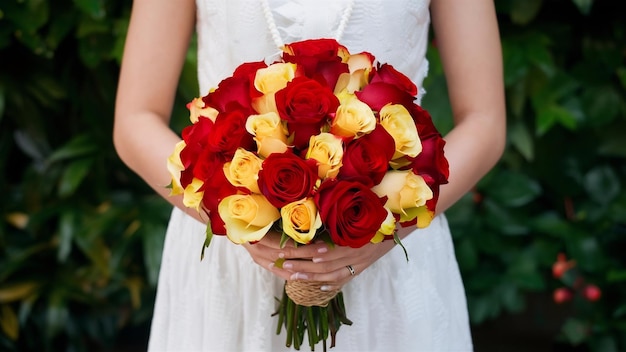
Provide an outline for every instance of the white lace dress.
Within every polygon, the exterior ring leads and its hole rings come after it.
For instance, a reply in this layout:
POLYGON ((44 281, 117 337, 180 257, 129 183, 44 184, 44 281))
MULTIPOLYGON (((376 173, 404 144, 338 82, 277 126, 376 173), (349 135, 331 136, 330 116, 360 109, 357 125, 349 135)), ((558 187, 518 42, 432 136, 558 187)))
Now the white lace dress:
MULTIPOLYGON (((271 316, 276 307, 274 298, 282 295, 283 282, 254 263, 244 248, 229 242, 227 238, 215 236, 202 261, 198 257, 204 240, 205 225, 174 209, 167 232, 149 343, 149 351, 285 351, 285 335, 275 335, 277 318, 271 316)), ((280 40, 285 43, 310 38, 343 36, 339 40, 352 53, 367 51, 375 55, 378 61, 389 63, 412 78, 419 87, 427 71, 428 64, 425 57, 430 19, 426 0, 268 0, 270 19, 264 16, 262 0, 197 0, 199 75, 201 93, 205 93, 223 79, 231 75, 235 67, 244 61, 258 61, 279 51, 267 23, 274 23, 280 40), (344 17, 348 15, 344 32, 338 28, 344 17), (351 14, 344 11, 353 4, 351 14)), ((352 326, 342 326, 337 336, 337 346, 329 351, 472 351, 472 345, 464 291, 447 222, 444 216, 438 216, 426 230, 416 230, 403 241, 410 258, 408 262, 398 246, 345 286, 343 290, 348 318, 354 322, 352 326)), ((310 350, 306 342, 301 350, 310 350)))

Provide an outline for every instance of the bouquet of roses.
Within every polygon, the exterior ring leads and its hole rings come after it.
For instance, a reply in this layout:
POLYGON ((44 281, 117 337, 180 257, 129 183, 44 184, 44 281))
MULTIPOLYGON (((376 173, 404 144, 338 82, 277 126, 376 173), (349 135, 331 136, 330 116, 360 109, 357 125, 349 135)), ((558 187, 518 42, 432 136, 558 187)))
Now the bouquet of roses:
MULTIPOLYGON (((399 241, 395 231, 397 225, 427 227, 434 216, 440 185, 448 181, 448 164, 443 152, 444 141, 432 122, 430 115, 415 102, 418 90, 415 84, 391 65, 378 63, 373 55, 366 52, 350 54, 346 47, 331 39, 314 39, 285 45, 281 57, 271 64, 264 61, 243 63, 206 95, 192 100, 188 105, 192 124, 182 130, 182 139, 168 160, 168 168, 172 175, 171 194, 183 194, 184 204, 208 215, 206 247, 213 235, 225 235, 236 244, 259 241, 272 229, 282 234, 283 243, 290 239, 301 246, 321 239, 335 245, 357 247, 386 240, 399 241)), ((311 348, 330 337, 334 346, 334 337, 341 324, 351 324, 346 315, 340 290, 328 293, 320 290, 321 282, 287 281, 278 311, 278 333, 283 325, 287 330, 287 345, 299 349, 306 330, 311 348)))

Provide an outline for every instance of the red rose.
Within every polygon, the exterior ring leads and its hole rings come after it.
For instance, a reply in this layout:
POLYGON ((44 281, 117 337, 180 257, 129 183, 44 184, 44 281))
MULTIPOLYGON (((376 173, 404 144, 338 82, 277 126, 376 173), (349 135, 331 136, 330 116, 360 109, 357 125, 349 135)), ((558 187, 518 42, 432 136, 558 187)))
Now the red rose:
POLYGON ((250 62, 244 63, 240 65, 234 70, 233 77, 237 77, 246 78, 250 81, 252 81, 258 70, 264 68, 268 67, 264 61, 260 61, 256 62, 250 62))
POLYGON ((338 55, 340 51, 348 52, 346 48, 333 39, 313 39, 285 45, 286 50, 283 56, 284 61, 297 64, 303 71, 305 76, 315 80, 328 87, 334 89, 338 78, 341 73, 350 72, 347 64, 342 62, 342 58, 338 55))
POLYGON ((268 200, 271 204, 280 209, 287 204, 311 196, 315 185, 318 179, 318 173, 315 160, 305 160, 300 158, 291 152, 275 153, 269 155, 262 163, 262 168, 259 173, 258 185, 261 192, 268 200))
POLYGON ((235 109, 240 109, 252 111, 251 103, 252 95, 251 96, 252 88, 251 77, 242 74, 239 76, 232 76, 221 81, 216 89, 202 98, 203 102, 208 106, 215 108, 220 113, 235 109))
POLYGON ((288 122, 289 131, 294 135, 294 140, 293 144, 298 148, 306 147, 311 136, 319 134, 321 125, 326 122, 330 114, 335 113, 339 105, 339 100, 328 87, 322 85, 316 81, 305 77, 296 77, 283 88, 277 92, 275 96, 276 104, 280 117, 288 122))
POLYGON ((402 73, 398 71, 392 66, 388 64, 381 64, 377 69, 375 73, 372 78, 370 83, 382 82, 391 84, 399 88, 404 91, 408 94, 415 97, 418 92, 417 87, 407 76, 402 73))
POLYGON ((208 147, 211 151, 222 154, 225 157, 232 158, 237 148, 241 147, 247 150, 254 150, 256 146, 253 136, 249 134, 245 128, 246 121, 249 115, 247 112, 240 110, 234 110, 232 111, 218 114, 215 123, 208 136, 208 147))
POLYGON ((449 171, 449 164, 444 154, 445 140, 439 135, 431 135, 429 138, 421 140, 422 146, 422 150, 420 154, 411 161, 411 167, 414 173, 422 176, 430 187, 434 183, 439 185, 448 183, 449 171))
POLYGON ((385 199, 377 196, 370 188, 359 182, 333 179, 323 182, 315 196, 315 201, 320 213, 321 218, 333 242, 338 245, 347 246, 358 248, 370 242, 387 216, 387 211, 384 207, 385 199))
POLYGON ((393 137, 381 126, 377 125, 373 132, 351 141, 347 145, 342 160, 342 164, 338 176, 339 179, 349 179, 364 178, 362 182, 370 187, 380 183, 383 177, 389 168, 389 162, 393 156, 395 151, 395 145, 393 137))
POLYGON ((200 116, 197 122, 189 126, 185 127, 182 131, 182 138, 186 144, 180 154, 182 164, 185 168, 189 168, 195 161, 206 145, 207 143, 207 138, 214 124, 210 119, 200 116))
POLYGON ((367 85, 360 91, 355 92, 357 97, 375 111, 380 111, 382 107, 388 104, 400 104, 408 108, 410 106, 414 103, 415 97, 405 91, 400 87, 389 83, 378 81, 380 82, 374 82, 367 85))
POLYGON ((283 56, 286 62, 290 62, 289 59, 295 59, 305 57, 315 58, 317 62, 324 61, 332 61, 336 60, 340 49, 347 51, 345 47, 339 44, 336 40, 323 38, 321 39, 315 39, 305 40, 285 45, 286 51, 283 56))
POLYGON ((419 135, 421 139, 427 139, 434 135, 440 136, 440 133, 437 129, 433 122, 432 118, 427 110, 423 109, 418 104, 412 104, 406 108, 410 113, 417 127, 419 135))
POLYGON ((205 183, 201 189, 204 193, 204 196, 202 200, 203 208, 208 212, 212 232, 217 235, 226 235, 226 230, 224 224, 224 222, 219 215, 218 210, 218 205, 223 198, 238 193, 237 188, 232 185, 225 176, 223 170, 223 163, 214 165, 213 172, 210 178, 205 180, 205 183))

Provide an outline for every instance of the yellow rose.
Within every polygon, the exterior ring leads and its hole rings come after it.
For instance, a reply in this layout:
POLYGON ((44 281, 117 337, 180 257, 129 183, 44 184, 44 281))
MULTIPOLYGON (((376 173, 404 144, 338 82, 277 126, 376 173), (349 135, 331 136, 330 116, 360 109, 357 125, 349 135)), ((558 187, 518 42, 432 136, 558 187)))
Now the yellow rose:
POLYGON ((217 110, 211 107, 206 106, 202 98, 194 98, 191 102, 187 104, 187 108, 189 109, 190 113, 190 122, 194 123, 198 122, 198 119, 201 115, 208 118, 215 122, 218 112, 217 110))
POLYGON ((413 119, 408 110, 403 106, 399 104, 387 104, 379 111, 380 123, 393 138, 396 146, 396 150, 393 159, 396 159, 405 156, 416 157, 422 150, 422 145, 413 119))
POLYGON ((295 76, 296 69, 297 65, 290 63, 275 63, 263 69, 257 70, 254 81, 254 87, 264 95, 254 98, 252 101, 252 105, 255 110, 256 111, 262 114, 269 112, 276 112, 277 110, 274 96, 276 92, 286 87, 287 83, 291 81, 295 76))
POLYGON ((261 169, 262 161, 258 156, 242 148, 238 148, 235 153, 231 161, 225 163, 223 168, 225 176, 234 187, 243 187, 249 190, 253 193, 260 193, 260 191, 257 183, 259 170, 261 169))
POLYGON ((275 63, 265 68, 257 70, 254 81, 255 88, 261 93, 266 94, 274 93, 283 88, 295 77, 295 74, 297 65, 290 63, 275 63))
POLYGON ((309 148, 306 154, 306 159, 315 159, 318 163, 318 175, 321 179, 337 177, 339 170, 342 165, 343 151, 343 145, 341 139, 330 133, 323 132, 310 138, 309 148))
POLYGON ((322 222, 315 203, 312 198, 307 198, 303 200, 290 203, 281 208, 281 214, 283 226, 283 231, 295 241, 304 244, 311 242, 317 231, 322 225, 322 222))
POLYGON ((382 223, 380 228, 375 235, 371 240, 372 243, 377 243, 382 242, 385 236, 389 236, 393 234, 395 230, 396 225, 396 221, 394 216, 392 212, 388 209, 387 210, 388 214, 386 219, 382 223))
POLYGON ((409 221, 415 219, 419 214, 423 214, 424 209, 427 201, 433 198, 433 192, 421 176, 415 174, 409 170, 403 171, 388 171, 383 178, 380 184, 373 187, 372 189, 379 197, 388 196, 385 206, 395 214, 400 214, 400 222, 409 221))
POLYGON ((362 135, 369 133, 375 129, 376 123, 376 118, 373 112, 369 106, 357 99, 355 95, 351 95, 343 101, 338 108, 335 116, 331 123, 331 133, 342 137, 353 138, 351 137, 357 138, 362 135))
POLYGON ((183 203, 186 207, 193 208, 197 211, 199 211, 203 196, 204 192, 197 191, 204 185, 204 182, 194 177, 191 183, 185 187, 183 194, 183 203))
POLYGON ((347 61, 349 69, 349 73, 342 73, 339 77, 334 92, 337 95, 345 90, 349 93, 353 93, 365 87, 369 81, 369 76, 373 67, 373 63, 370 55, 363 53, 359 54, 351 55, 347 61))
POLYGON ((171 185, 170 196, 178 195, 183 194, 183 189, 180 180, 181 172, 185 169, 180 158, 180 154, 186 145, 185 141, 182 140, 176 144, 174 150, 167 160, 167 168, 171 176, 172 180, 171 185))
POLYGON ((258 154, 265 158, 272 153, 283 153, 288 149, 287 142, 288 130, 283 122, 275 111, 262 114, 249 116, 246 122, 246 129, 251 135, 255 136, 255 140, 257 144, 258 154))
POLYGON ((218 212, 225 225, 227 236, 233 243, 240 244, 257 241, 261 240, 271 228, 274 222, 280 218, 280 213, 275 207, 271 205, 263 195, 256 194, 243 195, 239 194, 226 197, 218 204, 218 212))

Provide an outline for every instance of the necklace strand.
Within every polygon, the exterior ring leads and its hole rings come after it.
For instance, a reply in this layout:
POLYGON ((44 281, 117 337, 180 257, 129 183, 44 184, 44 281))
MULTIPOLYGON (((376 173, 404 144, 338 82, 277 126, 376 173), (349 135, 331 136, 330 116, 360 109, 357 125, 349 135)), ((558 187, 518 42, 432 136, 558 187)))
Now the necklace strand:
MULTIPOLYGON (((272 39, 274 43, 279 49, 283 47, 284 43, 281 37, 279 32, 269 5, 268 0, 261 0, 263 13, 265 17, 272 39)), ((342 16, 334 38, 335 40, 340 41, 344 33, 351 15, 354 6, 355 0, 350 0, 342 16)))

